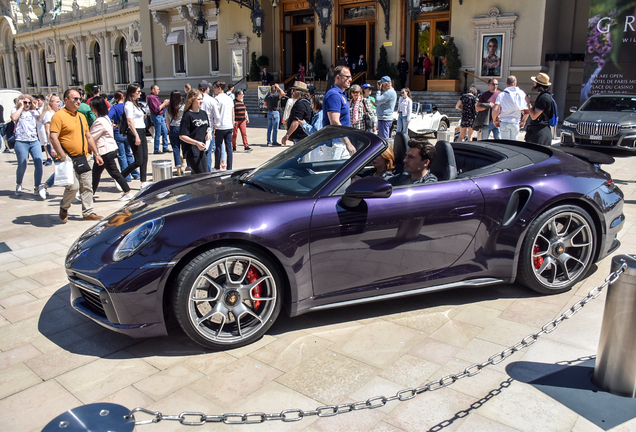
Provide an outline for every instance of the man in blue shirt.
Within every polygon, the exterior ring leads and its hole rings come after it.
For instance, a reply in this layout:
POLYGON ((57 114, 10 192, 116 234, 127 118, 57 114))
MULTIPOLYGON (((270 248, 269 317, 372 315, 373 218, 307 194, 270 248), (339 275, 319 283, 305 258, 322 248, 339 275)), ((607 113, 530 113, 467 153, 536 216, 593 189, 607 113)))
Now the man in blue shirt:
POLYGON ((350 70, 347 66, 341 65, 334 68, 334 73, 335 81, 334 85, 326 94, 323 101, 323 127, 329 125, 340 125, 350 127, 350 108, 344 91, 350 88, 352 76, 350 70))
POLYGON ((391 126, 393 122, 393 113, 397 99, 397 95, 392 86, 390 77, 384 75, 378 83, 378 89, 375 102, 378 121, 378 136, 385 138, 389 138, 391 126))

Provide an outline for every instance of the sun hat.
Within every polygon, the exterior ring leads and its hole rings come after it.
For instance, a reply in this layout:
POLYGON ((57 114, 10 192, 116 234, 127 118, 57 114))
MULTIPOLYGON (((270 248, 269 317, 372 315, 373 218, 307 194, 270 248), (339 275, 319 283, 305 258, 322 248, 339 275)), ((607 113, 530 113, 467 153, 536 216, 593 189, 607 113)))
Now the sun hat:
POLYGON ((550 86, 551 85, 550 78, 547 74, 543 73, 539 73, 537 76, 533 76, 532 75, 531 80, 540 85, 546 86, 550 86))
POLYGON ((309 91, 308 85, 304 82, 300 81, 295 81, 291 89, 307 91, 309 91))

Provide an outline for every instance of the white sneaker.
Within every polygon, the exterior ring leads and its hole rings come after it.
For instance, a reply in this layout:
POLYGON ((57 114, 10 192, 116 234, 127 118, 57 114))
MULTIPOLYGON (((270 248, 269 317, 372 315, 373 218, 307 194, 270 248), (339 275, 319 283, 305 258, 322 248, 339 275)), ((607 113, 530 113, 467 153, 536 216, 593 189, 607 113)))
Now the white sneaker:
POLYGON ((99 194, 97 193, 93 193, 93 198, 96 199, 94 198, 99 198, 99 194))
POLYGON ((15 195, 20 196, 22 195, 22 187, 21 185, 16 185, 15 194, 15 195))
POLYGON ((46 189, 44 187, 42 184, 38 186, 37 191, 37 192, 42 199, 46 199, 47 193, 46 189))
POLYGON ((130 192, 124 194, 119 198, 116 200, 121 201, 128 201, 132 199, 133 199, 135 194, 131 191, 128 191, 130 192))
POLYGON ((153 184, 151 183, 153 182, 148 182, 148 181, 146 182, 141 182, 141 189, 147 188, 148 187, 153 184))
POLYGON ((123 192, 123 190, 117 181, 115 181, 116 188, 117 188, 119 192, 123 192))

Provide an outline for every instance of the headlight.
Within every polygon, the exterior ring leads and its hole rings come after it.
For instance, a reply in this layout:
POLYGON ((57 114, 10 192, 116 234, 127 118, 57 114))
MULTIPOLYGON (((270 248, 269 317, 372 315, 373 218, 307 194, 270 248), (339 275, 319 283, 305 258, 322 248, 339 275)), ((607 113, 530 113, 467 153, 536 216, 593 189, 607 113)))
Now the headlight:
POLYGON ((113 255, 114 261, 121 261, 133 255, 151 241, 161 229, 164 223, 164 218, 158 218, 146 222, 132 229, 124 238, 116 249, 113 255))
POLYGON ((564 121, 563 124, 564 127, 568 127, 575 128, 577 127, 577 123, 567 122, 569 121, 564 121))

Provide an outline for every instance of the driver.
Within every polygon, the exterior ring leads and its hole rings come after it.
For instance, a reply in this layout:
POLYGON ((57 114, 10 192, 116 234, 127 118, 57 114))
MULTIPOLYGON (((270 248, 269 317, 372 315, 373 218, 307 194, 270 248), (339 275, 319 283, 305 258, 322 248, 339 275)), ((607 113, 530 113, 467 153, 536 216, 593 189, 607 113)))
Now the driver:
POLYGON ((436 149, 428 140, 421 138, 411 138, 408 143, 409 148, 404 159, 404 173, 395 176, 387 180, 394 186, 432 183, 438 181, 437 177, 429 171, 430 165, 434 159, 436 154, 436 149))

